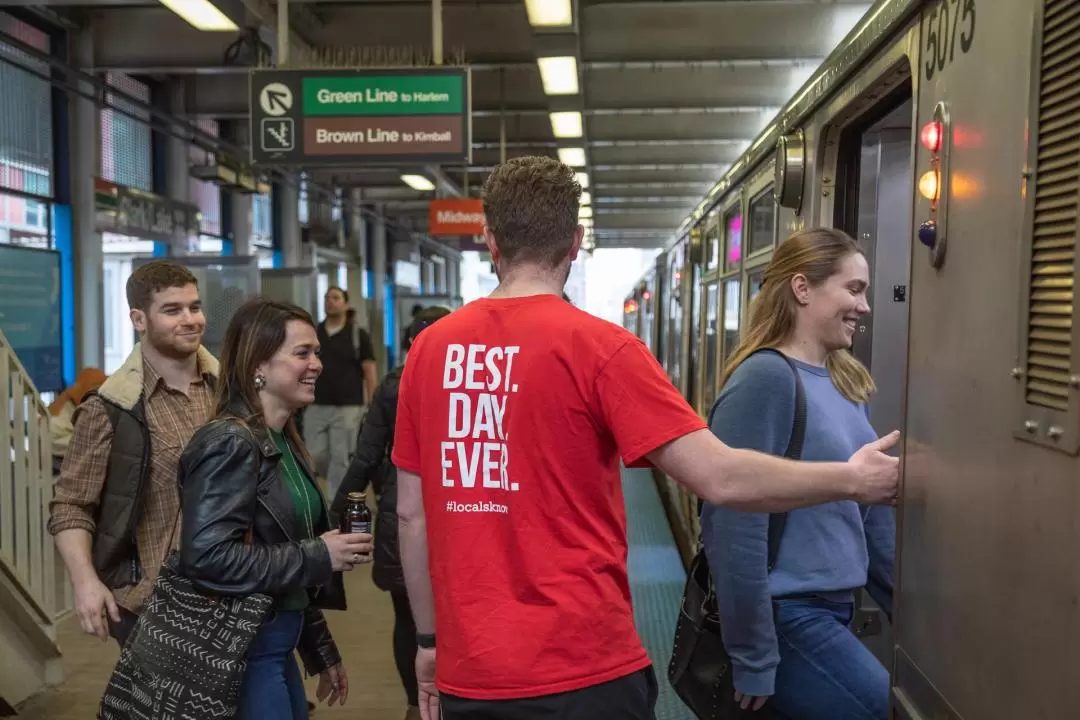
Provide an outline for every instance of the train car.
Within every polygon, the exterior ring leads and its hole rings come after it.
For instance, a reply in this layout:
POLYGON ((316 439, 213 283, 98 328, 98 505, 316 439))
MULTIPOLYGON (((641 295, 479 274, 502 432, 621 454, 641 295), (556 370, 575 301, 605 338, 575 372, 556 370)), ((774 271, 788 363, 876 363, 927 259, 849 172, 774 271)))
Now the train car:
MULTIPOLYGON (((859 327, 853 351, 871 370, 880 389, 872 401, 872 420, 879 433, 901 428, 903 485, 899 516, 895 626, 876 637, 892 671, 892 716, 909 720, 1028 720, 1072 717, 1080 711, 1080 687, 1071 676, 1080 663, 1080 565, 1069 561, 1080 540, 1080 323, 1074 297, 1080 187, 1080 3, 1075 0, 880 0, 705 197, 627 301, 628 326, 646 341, 687 399, 705 416, 719 391, 718 380, 777 241, 802 227, 838 226, 862 242, 872 271, 872 312, 859 327)), ((668 479, 658 478, 674 531, 687 557, 698 537, 694 500, 668 479)), ((862 611, 860 629, 873 634, 874 613, 862 611)))

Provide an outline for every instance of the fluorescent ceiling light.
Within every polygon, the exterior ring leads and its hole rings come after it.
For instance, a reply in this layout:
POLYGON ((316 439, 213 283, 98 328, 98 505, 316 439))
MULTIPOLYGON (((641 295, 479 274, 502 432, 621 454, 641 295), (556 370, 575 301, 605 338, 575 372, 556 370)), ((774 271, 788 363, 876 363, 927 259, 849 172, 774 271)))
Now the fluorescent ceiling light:
POLYGON ((162 4, 197 29, 203 31, 235 31, 239 29, 237 25, 208 0, 161 0, 162 4))
POLYGON ((584 206, 579 208, 579 221, 585 219, 591 219, 593 216, 593 212, 591 206, 584 206))
POLYGON ((578 111, 550 112, 550 117, 553 133, 556 138, 576 138, 581 137, 583 133, 582 114, 578 111))
POLYGON ((572 56, 561 56, 557 57, 541 57, 537 60, 545 93, 549 95, 570 95, 577 94, 579 90, 576 58, 572 56))
POLYGON ((573 167, 580 167, 586 164, 584 148, 575 147, 573 148, 558 148, 558 154, 559 160, 564 164, 573 167))
POLYGON ((589 188, 589 177, 588 173, 582 172, 576 173, 576 178, 580 186, 584 189, 589 188))
POLYGON ((567 26, 572 24, 571 0, 525 0, 530 25, 540 27, 567 26))
POLYGON ((435 189, 434 185, 429 179, 422 175, 407 174, 401 176, 401 180, 410 187, 418 191, 431 191, 435 189))
POLYGON ((591 194, 588 192, 582 192, 580 199, 580 205, 585 206, 591 205, 591 194))

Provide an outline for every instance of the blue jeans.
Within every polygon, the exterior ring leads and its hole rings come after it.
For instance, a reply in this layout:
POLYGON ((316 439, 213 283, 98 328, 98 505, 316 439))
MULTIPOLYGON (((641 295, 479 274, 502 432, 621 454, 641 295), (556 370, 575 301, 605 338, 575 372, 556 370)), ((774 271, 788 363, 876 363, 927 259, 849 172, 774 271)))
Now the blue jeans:
POLYGON ((889 673, 877 659, 855 636, 848 627, 854 612, 853 602, 838 603, 819 598, 790 598, 777 600, 775 615, 780 657, 775 680, 775 693, 766 704, 776 713, 791 720, 887 720, 889 705, 889 673))
POLYGON ((308 707, 302 676, 294 654, 303 624, 303 612, 275 612, 258 630, 249 649, 246 671, 241 689, 239 720, 308 720, 308 707))

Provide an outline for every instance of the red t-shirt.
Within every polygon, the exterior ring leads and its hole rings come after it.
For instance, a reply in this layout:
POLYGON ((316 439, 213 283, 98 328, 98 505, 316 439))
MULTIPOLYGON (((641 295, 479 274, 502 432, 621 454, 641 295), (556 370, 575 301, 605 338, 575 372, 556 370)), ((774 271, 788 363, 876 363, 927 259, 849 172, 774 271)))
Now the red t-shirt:
POLYGON ((474 699, 512 699, 570 691, 610 681, 648 666, 650 661, 636 633, 627 570, 626 522, 619 463, 648 466, 647 453, 706 424, 686 403, 643 344, 627 330, 586 313, 553 295, 519 298, 476 300, 425 330, 411 350, 402 377, 392 460, 397 467, 421 476, 438 639, 437 685, 443 692, 474 699))

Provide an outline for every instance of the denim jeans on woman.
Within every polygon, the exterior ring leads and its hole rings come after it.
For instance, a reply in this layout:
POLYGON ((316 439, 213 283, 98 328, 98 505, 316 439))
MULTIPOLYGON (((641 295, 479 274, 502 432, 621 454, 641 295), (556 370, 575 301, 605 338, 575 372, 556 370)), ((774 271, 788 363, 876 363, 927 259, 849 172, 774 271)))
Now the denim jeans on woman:
POLYGON ((889 676, 887 670, 848 628, 855 610, 852 602, 832 602, 822 598, 807 597, 776 600, 775 623, 779 645, 780 661, 775 678, 775 694, 766 702, 773 715, 792 720, 887 720, 889 699, 889 676))
POLYGON ((303 622, 303 612, 274 612, 257 632, 249 650, 246 672, 241 689, 239 720, 309 720, 308 707, 302 675, 296 660, 295 653, 303 622))

